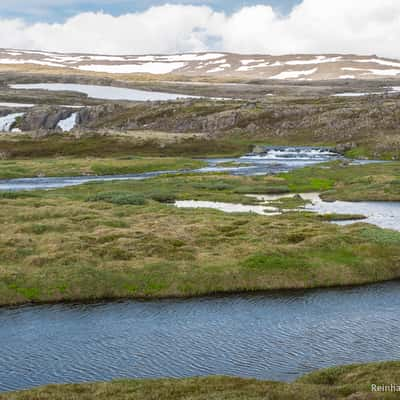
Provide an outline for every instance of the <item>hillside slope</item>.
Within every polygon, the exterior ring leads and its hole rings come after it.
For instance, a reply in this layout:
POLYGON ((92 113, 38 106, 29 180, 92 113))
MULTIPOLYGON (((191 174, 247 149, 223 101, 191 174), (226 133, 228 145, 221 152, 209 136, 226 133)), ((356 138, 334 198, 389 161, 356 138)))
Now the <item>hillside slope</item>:
POLYGON ((369 56, 328 54, 324 55, 285 55, 281 56, 261 55, 244 55, 228 53, 198 53, 167 55, 129 55, 118 56, 79 54, 66 54, 25 50, 0 49, 0 66, 24 66, 30 68, 46 67, 48 69, 59 69, 116 74, 147 74, 164 76, 211 77, 307 81, 342 79, 342 80, 357 79, 365 79, 400 78, 400 61, 381 58, 374 55, 369 56))

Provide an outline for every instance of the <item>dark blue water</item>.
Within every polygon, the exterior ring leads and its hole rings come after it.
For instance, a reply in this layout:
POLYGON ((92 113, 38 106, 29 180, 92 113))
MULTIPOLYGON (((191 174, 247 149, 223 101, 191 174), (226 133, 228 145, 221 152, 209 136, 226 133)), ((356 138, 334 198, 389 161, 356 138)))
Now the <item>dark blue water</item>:
POLYGON ((128 302, 88 305, 62 305, 27 307, 0 310, 0 391, 22 389, 44 384, 109 380, 117 378, 131 378, 182 377, 219 374, 266 379, 290 381, 308 372, 325 367, 353 363, 400 359, 400 284, 396 282, 349 289, 234 296, 227 297, 143 302, 128 302))

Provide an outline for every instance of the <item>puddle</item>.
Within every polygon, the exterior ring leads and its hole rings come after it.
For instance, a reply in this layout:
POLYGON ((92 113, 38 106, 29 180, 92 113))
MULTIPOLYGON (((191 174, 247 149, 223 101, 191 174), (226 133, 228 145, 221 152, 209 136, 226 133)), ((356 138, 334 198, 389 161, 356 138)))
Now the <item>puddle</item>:
MULTIPOLYGON (((196 201, 192 200, 184 201, 176 201, 175 206, 179 208, 204 208, 213 209, 228 213, 254 213, 260 215, 273 216, 280 215, 285 212, 294 211, 300 212, 305 211, 314 212, 323 215, 327 214, 362 215, 366 217, 362 222, 373 224, 381 228, 390 229, 400 231, 400 202, 347 202, 343 201, 325 202, 320 198, 318 193, 304 193, 296 194, 290 193, 290 194, 256 195, 246 195, 258 200, 261 204, 255 205, 247 205, 231 203, 204 201, 196 201), (293 198, 298 195, 304 200, 310 202, 302 207, 289 210, 273 207, 269 204, 286 198, 293 198)), ((344 221, 331 221, 335 224, 344 225, 360 222, 360 220, 348 220, 344 221)))
MULTIPOLYGON (((300 193, 299 195, 302 199, 310 202, 303 207, 295 209, 295 211, 308 211, 315 212, 322 215, 329 214, 358 215, 362 215, 366 217, 362 222, 369 223, 382 228, 400 231, 400 202, 385 202, 381 201, 359 202, 337 201, 333 202, 326 202, 321 199, 318 193, 300 193)), ((292 198, 297 194, 285 194, 283 195, 249 195, 268 205, 271 201, 279 201, 279 199, 292 198)), ((361 221, 357 220, 347 220, 345 221, 334 221, 332 222, 341 225, 347 225, 361 221)))
POLYGON ((179 208, 205 208, 217 210, 222 211, 228 213, 254 213, 260 215, 267 215, 272 216, 281 214, 277 208, 263 205, 246 205, 240 204, 219 202, 205 201, 199 201, 190 200, 186 201, 176 201, 175 206, 179 208))

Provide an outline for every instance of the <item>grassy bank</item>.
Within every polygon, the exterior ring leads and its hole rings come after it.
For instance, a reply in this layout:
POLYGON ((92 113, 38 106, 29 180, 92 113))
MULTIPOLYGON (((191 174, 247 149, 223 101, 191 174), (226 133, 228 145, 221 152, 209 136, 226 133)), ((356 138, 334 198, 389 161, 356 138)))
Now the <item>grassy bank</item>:
POLYGON ((366 165, 350 165, 339 161, 323 165, 300 169, 281 176, 285 181, 290 190, 295 192, 310 191, 324 192, 322 196, 325 200, 370 201, 400 201, 400 162, 370 164, 366 165))
POLYGON ((294 212, 272 217, 249 214, 228 214, 206 209, 190 210, 178 209, 169 204, 176 199, 192 199, 252 203, 254 199, 247 197, 246 193, 273 193, 302 188, 308 191, 339 187, 343 194, 354 192, 353 182, 366 181, 364 193, 380 193, 380 200, 400 198, 397 182, 399 164, 348 167, 337 164, 311 168, 279 177, 239 177, 223 175, 193 175, 165 176, 142 181, 95 183, 52 191, 1 193, 0 219, 3 228, 0 234, 0 305, 36 302, 130 298, 177 296, 190 296, 225 292, 324 287, 376 282, 400 277, 399 252, 400 234, 361 223, 343 227, 324 222, 317 215, 294 212), (377 187, 376 180, 382 181, 382 186, 377 187), (329 173, 338 177, 335 182, 329 173), (389 181, 380 176, 391 177, 389 181))
POLYGON ((255 140, 230 137, 215 139, 200 137, 192 135, 173 135, 157 133, 156 138, 152 132, 139 135, 135 133, 120 136, 114 135, 104 136, 90 135, 80 138, 74 138, 56 135, 44 138, 34 139, 27 136, 22 138, 0 137, 0 154, 2 159, 30 159, 54 157, 94 157, 101 158, 134 156, 152 157, 190 157, 235 156, 239 156, 251 151, 255 140))
POLYGON ((184 158, 146 158, 131 156, 119 158, 76 158, 66 157, 34 159, 4 160, 0 161, 0 179, 5 179, 44 176, 69 176, 92 175, 111 175, 150 172, 155 171, 178 170, 199 168, 207 164, 201 161, 184 158))
POLYGON ((225 377, 212 377, 185 379, 143 380, 128 380, 105 383, 98 383, 75 385, 54 385, 28 391, 0 395, 0 400, 69 400, 73 399, 88 400, 94 399, 99 400, 127 400, 154 400, 158 399, 167 400, 294 400, 351 400, 398 399, 398 393, 380 393, 372 392, 371 385, 389 385, 400 381, 400 362, 395 362, 381 363, 333 368, 310 374, 290 384, 284 383, 225 377))

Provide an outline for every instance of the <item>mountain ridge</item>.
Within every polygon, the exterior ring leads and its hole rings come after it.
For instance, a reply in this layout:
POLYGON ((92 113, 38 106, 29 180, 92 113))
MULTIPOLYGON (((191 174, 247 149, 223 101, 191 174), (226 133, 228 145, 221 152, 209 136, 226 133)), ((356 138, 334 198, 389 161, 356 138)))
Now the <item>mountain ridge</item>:
POLYGON ((134 75, 145 74, 165 76, 175 75, 186 76, 192 78, 200 77, 223 78, 259 79, 287 81, 353 80, 391 79, 400 78, 400 60, 380 57, 373 55, 341 54, 298 54, 278 55, 246 54, 219 52, 206 52, 171 54, 123 55, 115 55, 72 53, 64 53, 30 50, 0 49, 0 65, 5 66, 19 65, 52 68, 60 68, 78 71, 119 75, 123 74, 134 75))

